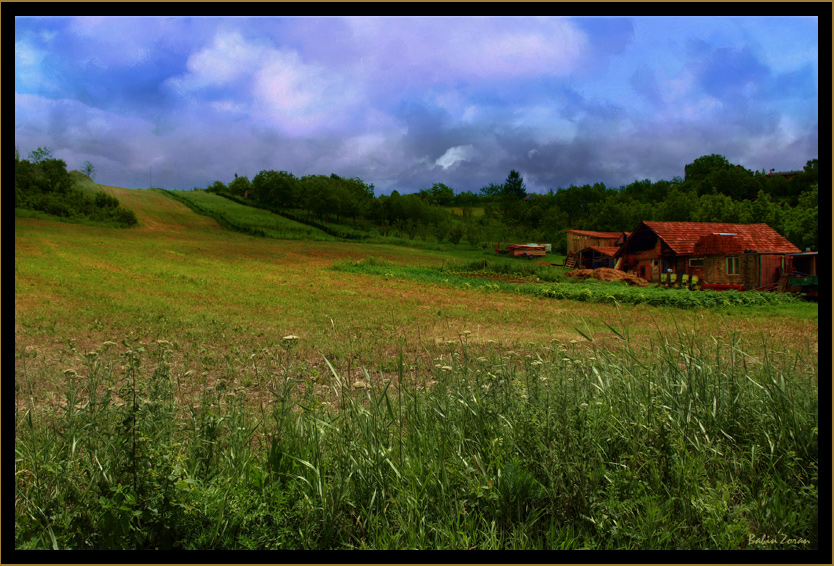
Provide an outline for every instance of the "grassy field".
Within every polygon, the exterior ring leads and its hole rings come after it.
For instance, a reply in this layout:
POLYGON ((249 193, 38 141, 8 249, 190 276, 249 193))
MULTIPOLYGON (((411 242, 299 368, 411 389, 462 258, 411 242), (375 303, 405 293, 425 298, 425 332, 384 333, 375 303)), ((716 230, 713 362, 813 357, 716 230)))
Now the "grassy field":
POLYGON ((16 548, 814 548, 818 546, 818 313, 816 304, 690 308, 561 299, 518 292, 510 286, 534 285, 536 274, 510 270, 487 291, 458 283, 451 270, 495 256, 462 244, 434 250, 379 244, 263 238, 234 232, 159 192, 103 187, 139 217, 138 229, 101 228, 18 217, 15 222, 16 548), (383 271, 348 268, 372 263, 383 271))

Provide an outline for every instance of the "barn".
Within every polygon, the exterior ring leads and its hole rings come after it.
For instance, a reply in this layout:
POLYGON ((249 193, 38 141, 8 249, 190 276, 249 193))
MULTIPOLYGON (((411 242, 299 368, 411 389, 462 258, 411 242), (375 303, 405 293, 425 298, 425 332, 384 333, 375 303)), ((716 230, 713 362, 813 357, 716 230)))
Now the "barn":
POLYGON ((583 268, 604 267, 614 267, 613 255, 614 251, 612 248, 619 248, 628 236, 628 232, 609 232, 574 230, 566 230, 567 244, 567 250, 565 266, 570 268, 578 266, 583 268))
POLYGON ((628 235, 628 232, 607 232, 576 230, 566 230, 567 238, 567 255, 571 256, 591 246, 604 247, 620 246, 628 235))
POLYGON ((777 283, 782 273, 789 269, 790 261, 788 254, 797 253, 799 249, 766 224, 749 224, 642 221, 625 241, 616 254, 619 268, 650 281, 658 281, 661 273, 695 276, 709 284, 748 289, 756 289, 777 283))

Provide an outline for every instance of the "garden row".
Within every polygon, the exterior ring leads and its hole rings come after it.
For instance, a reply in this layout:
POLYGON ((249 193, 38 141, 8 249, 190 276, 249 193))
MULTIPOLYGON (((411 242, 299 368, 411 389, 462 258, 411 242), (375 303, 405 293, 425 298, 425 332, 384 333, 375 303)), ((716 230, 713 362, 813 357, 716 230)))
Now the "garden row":
POLYGON ((685 309, 738 306, 761 306, 796 303, 800 300, 792 294, 753 291, 739 292, 694 291, 651 287, 631 287, 619 282, 602 282, 591 280, 578 281, 565 277, 549 267, 529 265, 523 267, 484 261, 475 261, 464 265, 439 268, 405 266, 372 257, 357 261, 344 261, 334 265, 334 269, 341 271, 379 275, 390 279, 394 278, 482 291, 483 292, 500 291, 549 298, 597 303, 644 304, 685 309), (526 277, 528 282, 520 283, 500 280, 502 276, 511 277, 526 277))

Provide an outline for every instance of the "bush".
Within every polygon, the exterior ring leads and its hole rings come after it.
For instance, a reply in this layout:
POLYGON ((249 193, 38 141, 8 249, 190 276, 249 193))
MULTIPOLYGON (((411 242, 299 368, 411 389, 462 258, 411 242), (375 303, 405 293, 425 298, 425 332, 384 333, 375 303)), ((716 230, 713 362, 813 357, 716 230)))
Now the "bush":
MULTIPOLYGON (((138 222, 134 213, 120 206, 117 199, 100 191, 90 196, 80 188, 67 171, 65 161, 49 158, 32 163, 26 160, 17 160, 15 167, 15 204, 16 208, 40 211, 59 219, 80 222, 94 221, 124 227, 136 226, 138 222)), ((48 149, 40 153, 48 153, 48 149)))

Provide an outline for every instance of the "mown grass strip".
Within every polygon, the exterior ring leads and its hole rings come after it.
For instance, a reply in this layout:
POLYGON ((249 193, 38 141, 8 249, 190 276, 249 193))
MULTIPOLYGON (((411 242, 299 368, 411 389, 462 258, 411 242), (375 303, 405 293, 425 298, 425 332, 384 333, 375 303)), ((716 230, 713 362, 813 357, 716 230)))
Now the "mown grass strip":
POLYGON ((255 236, 282 239, 300 239, 324 241, 332 241, 336 238, 311 226, 307 226, 268 211, 240 204, 213 194, 197 191, 161 191, 166 195, 184 204, 199 214, 213 218, 226 228, 238 232, 255 236))

